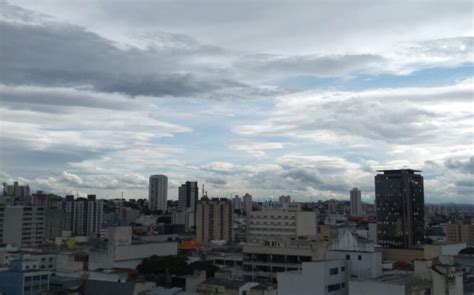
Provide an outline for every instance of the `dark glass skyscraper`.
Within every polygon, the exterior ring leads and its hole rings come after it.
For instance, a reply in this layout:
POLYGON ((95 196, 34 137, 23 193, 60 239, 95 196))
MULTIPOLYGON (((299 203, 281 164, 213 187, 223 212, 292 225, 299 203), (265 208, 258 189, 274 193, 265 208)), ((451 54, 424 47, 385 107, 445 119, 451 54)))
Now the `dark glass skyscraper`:
POLYGON ((424 196, 423 177, 416 173, 421 171, 409 169, 402 169, 400 170, 381 170, 375 177, 375 203, 377 211, 377 229, 378 243, 384 247, 397 248, 415 248, 421 246, 424 242, 424 196))
POLYGON ((198 183, 195 181, 186 181, 186 183, 181 185, 179 188, 178 195, 178 205, 180 209, 184 209, 191 208, 195 212, 198 200, 199 189, 198 191, 198 183))

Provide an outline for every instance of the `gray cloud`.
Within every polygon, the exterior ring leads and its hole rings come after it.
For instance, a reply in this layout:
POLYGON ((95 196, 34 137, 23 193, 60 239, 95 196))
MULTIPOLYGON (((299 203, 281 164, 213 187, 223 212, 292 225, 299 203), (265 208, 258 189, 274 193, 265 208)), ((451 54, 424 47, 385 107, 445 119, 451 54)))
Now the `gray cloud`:
POLYGON ((452 169, 458 170, 464 173, 469 174, 474 174, 474 156, 472 156, 467 160, 447 159, 444 163, 447 168, 452 169))

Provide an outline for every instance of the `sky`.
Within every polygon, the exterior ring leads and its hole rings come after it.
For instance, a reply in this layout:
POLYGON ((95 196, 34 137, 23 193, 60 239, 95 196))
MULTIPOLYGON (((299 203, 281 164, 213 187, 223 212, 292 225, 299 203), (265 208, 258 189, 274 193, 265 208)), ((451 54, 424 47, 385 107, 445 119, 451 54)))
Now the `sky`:
POLYGON ((423 170, 426 203, 474 203, 474 157, 473 146, 474 106, 473 1, 145 1, 103 0, 59 1, 0 1, 0 181, 28 183, 32 189, 64 194, 83 195, 93 193, 104 198, 147 198, 148 177, 153 174, 167 174, 169 179, 169 199, 177 199, 177 186, 187 180, 197 180, 212 196, 227 197, 248 192, 258 199, 265 200, 288 194, 298 201, 348 199, 351 187, 360 187, 364 201, 373 202, 375 170, 407 168, 423 170))

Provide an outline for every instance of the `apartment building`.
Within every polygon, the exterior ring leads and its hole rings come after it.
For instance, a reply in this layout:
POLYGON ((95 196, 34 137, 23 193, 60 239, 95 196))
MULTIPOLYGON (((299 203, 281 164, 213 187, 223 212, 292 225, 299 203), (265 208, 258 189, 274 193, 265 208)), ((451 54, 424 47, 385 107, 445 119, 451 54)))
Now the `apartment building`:
POLYGON ((41 243, 45 236, 45 208, 40 206, 0 206, 0 243, 11 244, 20 247, 32 247, 41 243))
POLYGON ((196 216, 196 235, 198 242, 208 242, 212 240, 225 240, 230 241, 234 239, 233 222, 233 211, 232 200, 224 198, 215 198, 209 199, 208 197, 204 197, 198 202, 196 216))
POLYGON ((316 238, 317 234, 317 217, 316 212, 308 211, 301 211, 296 208, 292 210, 290 206, 290 209, 268 209, 260 211, 254 211, 249 213, 247 217, 246 238, 248 243, 255 243, 262 242, 269 239, 275 239, 279 238, 286 239, 306 239, 311 240, 316 238))

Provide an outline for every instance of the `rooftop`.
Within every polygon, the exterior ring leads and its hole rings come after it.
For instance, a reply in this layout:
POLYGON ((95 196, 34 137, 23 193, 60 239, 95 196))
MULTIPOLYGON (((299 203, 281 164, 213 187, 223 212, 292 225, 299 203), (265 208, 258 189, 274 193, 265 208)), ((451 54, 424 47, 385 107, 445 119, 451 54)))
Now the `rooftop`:
POLYGON ((247 284, 247 282, 235 280, 231 280, 216 278, 210 278, 203 282, 202 284, 210 285, 214 285, 223 286, 227 289, 232 289, 237 290, 246 284, 247 284))

